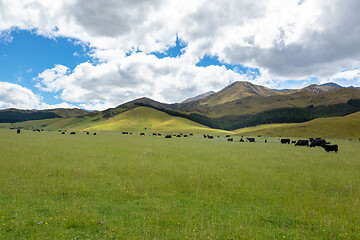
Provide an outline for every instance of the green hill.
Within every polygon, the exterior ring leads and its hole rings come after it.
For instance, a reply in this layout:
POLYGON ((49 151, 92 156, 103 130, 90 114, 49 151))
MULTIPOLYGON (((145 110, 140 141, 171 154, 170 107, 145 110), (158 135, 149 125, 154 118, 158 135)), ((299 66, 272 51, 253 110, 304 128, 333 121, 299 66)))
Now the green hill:
POLYGON ((115 116, 109 119, 95 124, 91 126, 84 129, 88 131, 124 131, 147 132, 164 132, 162 133, 180 132, 187 133, 191 132, 195 133, 212 132, 224 133, 227 131, 212 129, 207 127, 186 119, 178 117, 174 117, 167 114, 163 112, 156 110, 152 108, 144 107, 137 107, 121 114, 115 116))
POLYGON ((116 114, 119 109, 106 110, 109 112, 97 112, 81 117, 64 119, 60 118, 29 121, 11 124, 11 127, 17 128, 32 129, 57 130, 80 131, 112 131, 116 132, 123 131, 142 132, 181 133, 227 133, 227 131, 214 129, 207 127, 184 118, 171 116, 163 112, 147 107, 135 107, 137 108, 123 109, 123 112, 116 114), (107 118, 103 116, 112 116, 107 118))
POLYGON ((320 118, 307 122, 303 123, 285 124, 277 124, 263 125, 254 127, 239 129, 234 131, 239 135, 250 135, 254 136, 258 135, 280 137, 280 136, 295 137, 314 137, 333 138, 356 139, 360 139, 360 112, 359 112, 342 117, 320 118))

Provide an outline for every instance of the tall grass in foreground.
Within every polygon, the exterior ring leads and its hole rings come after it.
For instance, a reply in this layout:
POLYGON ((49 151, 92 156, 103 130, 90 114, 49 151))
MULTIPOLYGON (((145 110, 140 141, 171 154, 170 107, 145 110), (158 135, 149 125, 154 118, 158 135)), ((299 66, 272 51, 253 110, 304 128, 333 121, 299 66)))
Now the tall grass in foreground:
POLYGON ((200 137, 167 139, 161 137, 112 134, 108 133, 90 137, 81 132, 72 136, 46 132, 38 133, 23 131, 19 136, 12 130, 0 130, 0 238, 5 239, 161 239, 256 239, 262 238, 311 239, 330 239, 335 238, 360 239, 360 209, 359 205, 360 187, 360 164, 359 143, 342 140, 336 140, 340 147, 339 153, 327 153, 321 148, 296 147, 277 143, 251 143, 227 142, 223 139, 206 140, 200 137))

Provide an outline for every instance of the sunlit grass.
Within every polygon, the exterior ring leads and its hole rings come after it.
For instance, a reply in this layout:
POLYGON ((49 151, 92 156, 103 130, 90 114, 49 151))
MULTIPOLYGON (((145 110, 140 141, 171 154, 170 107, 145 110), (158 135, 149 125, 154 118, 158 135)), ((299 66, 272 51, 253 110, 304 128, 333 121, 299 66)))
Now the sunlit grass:
POLYGON ((15 131, 0 129, 0 236, 4 239, 80 239, 108 239, 116 237, 120 239, 259 239, 269 238, 306 239, 360 238, 359 227, 360 165, 359 142, 335 139, 330 141, 338 143, 340 151, 336 153, 327 153, 321 148, 297 147, 279 144, 276 138, 269 140, 270 144, 227 142, 225 138, 205 139, 198 135, 193 137, 165 139, 161 137, 101 133, 95 136, 78 133, 74 135, 63 135, 53 132, 41 132, 23 131, 19 136, 15 131))

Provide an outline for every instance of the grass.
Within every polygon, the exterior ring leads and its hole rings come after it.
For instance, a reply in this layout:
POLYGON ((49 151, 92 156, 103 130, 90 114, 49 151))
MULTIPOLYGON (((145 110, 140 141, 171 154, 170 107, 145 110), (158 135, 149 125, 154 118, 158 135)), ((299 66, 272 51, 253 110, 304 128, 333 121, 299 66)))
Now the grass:
POLYGON ((256 136, 258 135, 271 136, 283 136, 302 137, 306 137, 310 136, 314 137, 331 138, 358 139, 360 139, 360 112, 359 112, 343 117, 321 118, 317 119, 303 123, 291 124, 275 124, 263 125, 250 128, 245 128, 234 131, 238 134, 244 134, 256 136))
POLYGON ((224 138, 204 139, 200 136, 166 139, 159 137, 105 133, 90 137, 81 132, 74 135, 63 135, 53 132, 41 132, 23 131, 19 136, 14 130, 0 129, 0 236, 4 239, 211 239, 356 239, 360 238, 359 225, 360 168, 358 142, 333 139, 341 147, 338 153, 326 153, 322 148, 310 148, 279 144, 276 138, 270 138, 268 144, 229 142, 224 138))

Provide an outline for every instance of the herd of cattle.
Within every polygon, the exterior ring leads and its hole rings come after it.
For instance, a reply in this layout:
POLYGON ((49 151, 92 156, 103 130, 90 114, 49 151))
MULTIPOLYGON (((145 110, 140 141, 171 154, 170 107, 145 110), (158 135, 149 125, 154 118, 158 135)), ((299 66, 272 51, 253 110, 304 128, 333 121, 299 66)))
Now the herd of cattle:
MULTIPOLYGON (((338 146, 337 144, 331 145, 330 143, 323 139, 319 138, 311 138, 303 140, 294 140, 296 141, 286 138, 282 138, 284 139, 280 139, 280 143, 284 144, 288 144, 292 143, 296 146, 321 147, 327 152, 338 152, 338 146)), ((166 134, 164 138, 168 138, 177 137, 177 138, 182 137, 187 138, 188 136, 189 135, 180 133, 178 134, 166 134)), ((250 137, 245 139, 245 141, 243 136, 240 137, 242 138, 238 141, 241 142, 255 142, 255 138, 250 137)), ((214 139, 214 135, 203 134, 203 138, 208 139, 214 139)), ((231 138, 230 135, 226 135, 227 141, 232 142, 234 141, 234 138, 231 138)), ((162 136, 162 134, 160 133, 153 133, 149 135, 156 136, 162 136)), ((130 132, 122 132, 123 135, 128 135, 126 134, 132 135, 132 133, 130 132)), ((35 129, 32 131, 36 132, 40 132, 44 130, 40 129, 35 129)), ((66 134, 66 130, 60 130, 58 131, 62 134, 66 134)), ((139 136, 145 136, 145 132, 141 132, 139 136)), ((17 129, 17 134, 21 133, 21 129, 17 129)), ((76 132, 70 132, 70 136, 76 134, 76 132)), ((90 135, 91 134, 87 131, 83 131, 88 135, 90 135)), ((190 133, 189 136, 194 136, 192 135, 194 134, 190 133)), ((265 139, 264 142, 267 143, 267 139, 265 139)), ((97 135, 94 131, 93 135, 97 135)), ((257 136, 261 138, 261 135, 257 136)), ((217 136, 218 139, 221 136, 217 136)), ((15 128, 10 128, 13 129, 15 128)))
POLYGON ((294 146, 303 146, 318 147, 322 147, 326 152, 330 152, 333 151, 337 153, 338 151, 338 144, 330 145, 330 142, 327 142, 326 140, 319 138, 308 138, 310 139, 302 140, 292 141, 289 139, 280 139, 280 142, 283 144, 290 144, 290 142, 294 144, 296 145, 294 146))

